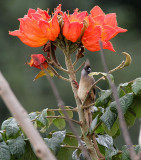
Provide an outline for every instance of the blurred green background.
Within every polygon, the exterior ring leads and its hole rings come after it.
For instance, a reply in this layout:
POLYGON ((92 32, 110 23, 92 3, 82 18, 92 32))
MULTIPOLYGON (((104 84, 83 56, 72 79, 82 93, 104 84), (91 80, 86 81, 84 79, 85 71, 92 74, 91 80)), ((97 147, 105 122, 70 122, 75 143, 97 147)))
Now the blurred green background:
MULTIPOLYGON (((141 42, 141 19, 140 21, 141 13, 141 5, 139 0, 82 0, 23 0, 1 0, 0 3, 0 69, 10 84, 14 92, 21 103, 25 108, 29 112, 35 111, 39 111, 45 108, 57 108, 57 104, 51 89, 45 77, 33 82, 34 77, 38 73, 38 69, 31 68, 24 64, 30 60, 30 54, 42 53, 42 48, 32 48, 22 43, 17 37, 13 37, 8 35, 8 30, 12 31, 18 29, 19 23, 18 18, 22 18, 27 12, 29 8, 37 9, 38 8, 45 9, 50 8, 50 13, 58 4, 62 3, 62 11, 69 10, 71 14, 75 8, 79 8, 81 12, 85 10, 89 12, 95 5, 99 5, 105 13, 117 13, 117 20, 120 27, 128 29, 128 32, 120 34, 110 41, 113 43, 116 53, 109 51, 105 50, 105 55, 108 65, 109 69, 111 69, 118 65, 124 57, 120 53, 124 51, 129 52, 132 57, 132 64, 128 67, 123 70, 115 72, 114 75, 116 84, 132 80, 140 76, 141 76, 141 56, 140 52, 141 42)), ((75 106, 74 98, 69 84, 54 77, 54 81, 58 88, 61 96, 66 105, 70 105, 75 106)), ((81 62, 85 59, 89 58, 92 65, 92 71, 103 71, 102 63, 101 62, 99 52, 92 53, 86 50, 84 59, 82 59, 81 62)), ((10 116, 11 116, 9 112, 1 99, 0 100, 0 124, 10 116)), ((134 127, 130 128, 130 133, 134 144, 138 143, 139 122, 137 120, 134 127)), ((56 54, 63 66, 64 64, 63 55, 58 49, 56 54)), ((120 147, 124 142, 121 135, 116 141, 116 144, 120 147)), ((100 83, 99 86, 104 89, 107 88, 107 83, 100 83)), ((77 75, 77 79, 79 82, 80 71, 77 75)))

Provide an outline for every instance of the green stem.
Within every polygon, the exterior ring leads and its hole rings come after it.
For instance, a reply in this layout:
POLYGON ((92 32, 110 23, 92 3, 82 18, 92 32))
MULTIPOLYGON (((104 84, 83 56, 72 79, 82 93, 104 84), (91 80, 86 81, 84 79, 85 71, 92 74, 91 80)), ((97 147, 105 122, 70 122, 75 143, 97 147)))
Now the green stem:
POLYGON ((87 126, 85 124, 84 113, 82 108, 81 107, 82 105, 80 100, 77 95, 77 89, 74 85, 73 82, 76 81, 76 77, 73 65, 71 60, 71 56, 69 52, 69 47, 70 46, 66 45, 66 50, 64 52, 66 65, 69 72, 69 78, 71 83, 72 91, 73 91, 77 106, 78 110, 79 120, 81 121, 82 125, 81 124, 81 129, 84 139, 85 142, 89 151, 89 153, 91 157, 92 160, 98 160, 98 157, 94 148, 90 137, 86 135, 87 131, 87 126))

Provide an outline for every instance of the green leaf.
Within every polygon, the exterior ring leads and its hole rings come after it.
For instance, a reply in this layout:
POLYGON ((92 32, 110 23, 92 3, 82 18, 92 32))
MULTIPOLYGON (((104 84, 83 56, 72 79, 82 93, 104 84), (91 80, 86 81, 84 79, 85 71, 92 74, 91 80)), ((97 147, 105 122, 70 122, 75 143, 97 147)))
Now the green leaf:
POLYGON ((136 118, 141 118, 141 101, 137 102, 137 100, 132 106, 133 109, 135 114, 136 114, 136 118))
POLYGON ((110 91, 112 90, 103 90, 99 93, 99 97, 96 101, 95 104, 98 108, 98 106, 102 106, 108 103, 111 97, 112 92, 110 91))
POLYGON ((129 83, 127 82, 125 83, 118 84, 120 85, 116 88, 120 89, 119 88, 124 90, 126 92, 124 93, 129 93, 133 92, 132 89, 130 81, 129 83))
POLYGON ((72 159, 75 160, 87 160, 84 154, 83 153, 82 154, 80 150, 76 149, 73 153, 72 155, 72 159))
POLYGON ((114 137, 112 138, 116 138, 118 135, 119 137, 120 131, 119 127, 119 123, 118 119, 117 119, 110 130, 109 131, 105 125, 104 127, 105 131, 108 135, 114 137))
POLYGON ((120 87, 117 88, 118 96, 119 98, 123 97, 125 95, 125 91, 120 87))
MULTIPOLYGON (((37 158, 31 146, 29 141, 27 140, 26 142, 25 151, 22 157, 17 160, 39 160, 39 158, 37 158)), ((15 160, 15 158, 13 159, 15 160)))
POLYGON ((2 134, 0 132, 0 142, 4 141, 3 140, 2 134))
POLYGON ((141 147, 139 145, 135 145, 137 146, 134 146, 134 149, 137 155, 139 152, 140 150, 141 152, 141 147))
POLYGON ((80 157, 81 151, 77 149, 72 153, 72 159, 75 160, 80 160, 80 157))
POLYGON ((7 120, 2 123, 2 128, 1 126, 2 130, 6 130, 6 136, 10 138, 10 137, 14 137, 17 136, 20 130, 16 121, 15 118, 11 118, 7 120))
POLYGON ((98 114, 92 122, 89 129, 90 134, 92 134, 96 125, 98 121, 98 116, 99 116, 98 114))
POLYGON ((112 145, 113 147, 113 141, 112 137, 106 134, 104 135, 98 135, 98 138, 96 138, 97 142, 101 145, 106 147, 107 148, 111 148, 112 145))
POLYGON ((104 134, 105 132, 105 128, 104 130, 105 126, 104 128, 102 124, 100 125, 99 125, 97 129, 95 131, 96 134, 104 134))
POLYGON ((53 120, 53 124, 59 129, 61 130, 65 128, 66 124, 66 123, 64 119, 62 119, 57 118, 53 120))
POLYGON ((71 158, 72 153, 72 149, 68 148, 61 148, 58 153, 57 156, 57 160, 64 160, 69 159, 70 156, 71 158))
POLYGON ((118 151, 119 150, 117 150, 113 147, 108 147, 110 148, 106 148, 105 159, 106 160, 113 160, 113 158, 112 157, 116 155, 117 155, 118 151))
POLYGON ((52 134, 52 138, 48 139, 50 138, 44 138, 45 141, 50 149, 51 149, 56 155, 58 151, 59 151, 61 143, 63 142, 66 134, 66 131, 57 131, 59 132, 55 132, 52 134))
MULTIPOLYGON (((69 118, 73 118, 73 112, 71 111, 66 111, 66 113, 67 113, 69 118)), ((63 117, 64 115, 64 114, 62 110, 60 110, 59 112, 63 117)), ((65 106, 64 109, 70 109, 69 106, 65 106)))
POLYGON ((141 90, 141 78, 136 78, 138 79, 135 79, 132 85, 132 89, 136 96, 141 90))
MULTIPOLYGON (((48 111, 47 109, 47 116, 55 116, 55 112, 53 111, 48 111)), ((48 127, 51 125, 54 119, 55 118, 47 118, 48 122, 48 127)))
POLYGON ((25 144, 24 139, 22 136, 17 137, 19 138, 13 139, 8 140, 8 143, 9 149, 11 153, 15 158, 19 158, 24 154, 25 150, 25 146, 26 142, 25 144))
POLYGON ((105 155, 105 146, 98 144, 99 152, 100 150, 101 154, 105 155))
MULTIPOLYGON (((122 148, 122 156, 121 160, 131 160, 130 157, 128 148, 125 144, 122 148)), ((134 148, 135 152, 138 154, 139 151, 141 151, 141 147, 139 145, 135 145, 134 148)))
POLYGON ((117 113, 112 112, 110 109, 110 107, 109 107, 105 109, 107 110, 106 111, 100 118, 101 120, 105 125, 108 129, 109 131, 111 129, 117 118, 117 113))
POLYGON ((38 115, 37 121, 37 125, 40 127, 43 127, 48 125, 48 122, 46 116, 47 118, 47 109, 45 109, 40 113, 42 114, 38 115))
POLYGON ((129 109, 124 116, 125 118, 125 119, 127 126, 132 126, 135 122, 136 118, 136 114, 134 113, 133 109, 129 109))
POLYGON ((0 160, 10 160, 10 153, 9 148, 5 142, 0 142, 0 160))
POLYGON ((129 152, 126 145, 125 144, 122 148, 122 156, 121 160, 130 160, 129 152))
MULTIPOLYGON (((127 113, 126 112, 133 102, 133 93, 129 93, 119 99, 123 114, 127 113)), ((115 100, 114 102, 112 102, 109 106, 111 110, 112 111, 117 113, 116 104, 115 100)))
POLYGON ((121 160, 122 153, 120 152, 117 153, 117 154, 112 157, 112 160, 121 160))
POLYGON ((36 119, 37 115, 37 113, 36 112, 32 112, 29 114, 29 118, 32 120, 36 119))
POLYGON ((65 142, 63 143, 71 146, 78 146, 78 140, 74 137, 70 137, 73 136, 74 136, 74 134, 69 132, 69 134, 67 131, 66 136, 63 142, 65 142))

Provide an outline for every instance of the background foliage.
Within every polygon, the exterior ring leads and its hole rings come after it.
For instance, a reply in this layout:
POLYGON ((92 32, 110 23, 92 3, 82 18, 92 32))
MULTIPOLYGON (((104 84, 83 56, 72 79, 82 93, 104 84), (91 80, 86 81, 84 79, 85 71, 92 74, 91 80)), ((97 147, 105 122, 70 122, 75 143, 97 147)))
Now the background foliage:
MULTIPOLYGON (((114 73, 115 83, 117 84, 132 80, 140 76, 140 65, 141 53, 140 55, 141 38, 140 40, 141 35, 140 31, 141 27, 140 14, 141 14, 140 9, 141 5, 138 0, 114 0, 116 1, 108 0, 80 0, 71 0, 66 1, 60 0, 61 1, 53 0, 49 1, 45 0, 24 0, 26 1, 18 0, 0 0, 0 23, 1 21, 0 29, 0 33, 1 37, 0 42, 1 53, 0 62, 0 69, 7 79, 16 95, 22 104, 27 110, 29 112, 38 110, 40 111, 46 108, 53 108, 57 107, 56 102, 52 93, 50 86, 45 78, 40 79, 34 82, 32 81, 38 70, 29 67, 24 65, 30 59, 29 56, 30 54, 41 53, 41 48, 31 48, 21 43, 19 39, 8 35, 8 31, 18 29, 19 23, 16 19, 23 17, 27 12, 30 7, 35 9, 39 7, 43 9, 50 8, 51 12, 60 2, 62 5, 62 10, 68 10, 73 11, 73 9, 78 8, 82 11, 85 10, 90 11, 95 5, 99 5, 105 13, 110 13, 114 12, 117 13, 117 18, 119 26, 128 29, 128 32, 119 35, 114 39, 112 41, 116 51, 116 53, 104 50, 105 54, 109 68, 113 68, 120 62, 123 57, 120 53, 123 51, 129 52, 131 55, 133 60, 131 65, 125 69, 114 73)), ((54 78, 54 80, 66 105, 70 105, 75 106, 73 95, 70 87, 68 83, 54 78)), ((85 58, 90 58, 92 65, 92 71, 103 71, 101 63, 99 54, 86 51, 85 54, 85 58)), ((0 124, 6 119, 10 116, 8 111, 0 98, 0 124)), ((136 125, 130 129, 130 133, 134 144, 137 144, 137 140, 139 128, 139 123, 136 121, 136 125)), ((107 83, 100 83, 100 88, 107 89, 107 83)), ((62 53, 58 50, 57 55, 61 61, 62 53)), ((80 73, 78 73, 77 78, 79 82, 80 73)), ((120 136, 120 145, 123 143, 120 136)))

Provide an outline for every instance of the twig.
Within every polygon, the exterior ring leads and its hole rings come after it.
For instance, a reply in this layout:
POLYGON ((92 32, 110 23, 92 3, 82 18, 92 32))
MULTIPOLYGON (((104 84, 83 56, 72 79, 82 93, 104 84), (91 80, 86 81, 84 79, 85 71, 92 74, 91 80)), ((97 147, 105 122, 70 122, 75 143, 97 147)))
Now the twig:
POLYGON ((113 96, 116 102, 116 106, 118 113, 118 114, 120 125, 123 135, 126 145, 128 146, 131 159, 134 160, 136 156, 136 154, 134 150, 132 142, 130 138, 126 124, 122 111, 120 102, 118 97, 117 90, 115 85, 111 79, 108 72, 108 68, 106 63, 103 51, 103 46, 101 41, 99 41, 100 46, 101 50, 100 51, 102 62, 104 69, 104 70, 107 74, 107 78, 110 84, 113 94, 113 96))
POLYGON ((95 101, 94 103, 89 104, 91 105, 83 106, 82 104, 81 108, 83 109, 86 109, 91 107, 95 105, 95 101))
POLYGON ((62 148, 69 148, 82 150, 82 148, 80 147, 67 145, 61 145, 62 148))
MULTIPOLYGON (((62 116, 46 116, 46 118, 53 118, 64 119, 68 119, 66 117, 62 116)), ((69 120, 75 123, 80 125, 81 127, 81 123, 73 119, 69 118, 69 120)))
POLYGON ((74 67, 77 63, 79 59, 78 60, 77 56, 74 62, 73 65, 74 67))
POLYGON ((101 121, 95 126, 94 131, 102 124, 102 121, 101 121))
POLYGON ((22 106, 12 91, 8 83, 3 76, 1 72, 0 73, 0 95, 8 108, 17 121, 20 125, 28 138, 34 149, 36 155, 42 160, 47 160, 51 159, 52 160, 56 160, 56 159, 47 146, 36 129, 35 129, 30 120, 26 111, 22 106))
POLYGON ((68 70, 65 69, 61 66, 59 66, 55 64, 54 66, 58 69, 66 73, 69 73, 68 70))
MULTIPOLYGON (((68 134, 65 135, 68 137, 69 137, 77 139, 78 138, 74 135, 68 134)), ((49 135, 52 135, 54 133, 49 133, 49 135)), ((84 139, 82 137, 79 138, 84 139)))
MULTIPOLYGON (((77 107, 76 107, 72 109, 63 109, 66 111, 70 111, 77 112, 77 107)), ((48 109, 48 111, 62 111, 62 109, 60 108, 56 109, 48 109)))
MULTIPOLYGON (((54 71, 53 72, 57 78, 61 79, 65 81, 70 82, 70 80, 58 74, 56 70, 51 66, 49 64, 48 68, 52 70, 50 71, 54 71)), ((47 71, 46 73, 48 74, 47 71)))
POLYGON ((101 91, 103 90, 99 87, 95 85, 95 87, 101 91))
POLYGON ((84 61, 78 68, 78 69, 75 70, 75 73, 78 72, 85 63, 84 61))

